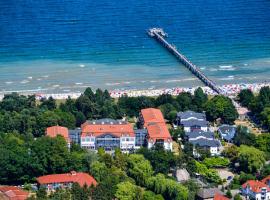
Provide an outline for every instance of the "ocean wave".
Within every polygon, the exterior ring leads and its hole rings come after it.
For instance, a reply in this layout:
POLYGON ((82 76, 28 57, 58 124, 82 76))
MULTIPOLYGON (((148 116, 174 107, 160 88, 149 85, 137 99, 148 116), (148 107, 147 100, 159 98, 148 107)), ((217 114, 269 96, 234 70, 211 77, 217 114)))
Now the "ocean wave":
POLYGON ((75 83, 75 85, 82 85, 84 84, 80 82, 76 82, 78 83, 75 83))
POLYGON ((23 80, 19 83, 24 84, 31 82, 28 80, 23 80))
POLYGON ((223 77, 225 78, 221 78, 218 80, 234 80, 234 76, 230 75, 232 76, 223 77))
POLYGON ((120 83, 116 82, 118 83, 107 83, 104 85, 111 86, 120 85, 120 83))
POLYGON ((80 64, 79 67, 84 68, 86 66, 84 64, 80 64))
POLYGON ((12 81, 8 81, 4 83, 7 84, 9 84, 7 85, 14 83, 12 81))
POLYGON ((237 69, 233 66, 231 65, 223 65, 219 66, 219 69, 217 70, 224 71, 233 71, 237 69))

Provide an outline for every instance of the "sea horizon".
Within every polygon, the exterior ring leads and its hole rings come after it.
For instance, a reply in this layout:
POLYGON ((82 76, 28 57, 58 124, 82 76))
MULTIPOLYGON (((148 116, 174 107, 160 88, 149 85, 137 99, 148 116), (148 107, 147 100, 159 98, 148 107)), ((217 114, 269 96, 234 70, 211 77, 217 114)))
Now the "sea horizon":
POLYGON ((0 14, 0 93, 11 91, 40 91, 47 93, 81 92, 87 87, 106 89, 121 89, 125 90, 204 86, 201 82, 195 77, 165 49, 146 33, 148 28, 161 27, 168 33, 168 41, 172 43, 210 78, 218 84, 270 82, 270 14, 267 10, 270 6, 270 2, 266 0, 238 0, 225 2, 221 0, 213 1, 192 0, 188 2, 180 1, 139 1, 120 2, 106 0, 102 2, 91 2, 83 0, 73 1, 28 1, 0 2, 2 10, 0 14))

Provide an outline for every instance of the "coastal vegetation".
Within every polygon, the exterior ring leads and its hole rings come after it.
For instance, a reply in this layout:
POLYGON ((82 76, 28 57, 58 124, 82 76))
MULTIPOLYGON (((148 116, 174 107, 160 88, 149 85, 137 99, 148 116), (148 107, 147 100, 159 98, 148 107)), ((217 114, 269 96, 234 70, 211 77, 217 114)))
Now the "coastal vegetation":
MULTIPOLYGON (((54 138, 44 137, 45 128, 54 125, 62 125, 71 129, 79 126, 87 120, 91 119, 108 118, 120 119, 124 117, 129 120, 136 118, 141 109, 151 107, 160 108, 169 123, 173 123, 177 113, 181 111, 192 110, 200 112, 205 110, 207 117, 211 122, 220 120, 225 123, 232 123, 237 117, 237 113, 230 99, 223 96, 208 98, 199 87, 194 94, 182 93, 175 97, 165 94, 155 97, 131 97, 123 96, 116 100, 110 97, 108 91, 98 90, 94 92, 88 87, 78 99, 69 98, 59 104, 52 98, 37 100, 34 96, 23 96, 15 93, 6 95, 0 103, 0 166, 5 166, 5 170, 0 170, 0 184, 21 184, 34 183, 36 177, 47 174, 64 173, 72 170, 86 172, 94 176, 98 183, 96 188, 81 188, 77 185, 69 191, 58 190, 51 196, 44 195, 44 191, 39 190, 36 197, 30 197, 34 199, 86 199, 90 197, 94 199, 112 199, 116 198, 120 200, 131 199, 149 200, 154 199, 162 200, 177 199, 193 200, 198 189, 197 185, 193 180, 180 184, 168 175, 178 168, 186 168, 191 175, 200 174, 203 180, 214 185, 223 183, 218 174, 216 168, 227 167, 240 174, 234 181, 231 187, 236 187, 248 178, 258 178, 251 175, 256 174, 260 177, 270 172, 270 166, 264 164, 269 157, 270 150, 269 146, 270 136, 265 134, 256 136, 243 127, 238 127, 233 146, 226 148, 223 154, 224 158, 212 157, 205 150, 197 149, 202 156, 195 159, 192 154, 193 148, 186 142, 183 150, 179 149, 179 154, 168 152, 158 145, 151 149, 141 148, 133 154, 124 154, 117 150, 112 156, 100 148, 97 154, 83 149, 76 144, 72 144, 69 152, 66 142, 61 136, 54 138)), ((170 130, 174 140, 180 144, 184 144, 184 140, 178 141, 179 137, 184 139, 184 131, 180 128, 170 130)))

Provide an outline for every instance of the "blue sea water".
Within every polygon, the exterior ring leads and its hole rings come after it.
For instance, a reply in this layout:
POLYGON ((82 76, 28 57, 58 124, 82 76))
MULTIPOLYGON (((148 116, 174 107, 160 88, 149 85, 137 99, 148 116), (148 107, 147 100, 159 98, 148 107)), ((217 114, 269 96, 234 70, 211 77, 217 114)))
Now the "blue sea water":
POLYGON ((136 88, 159 88, 201 85, 201 83, 171 55, 154 40, 147 36, 146 30, 151 27, 162 27, 169 35, 168 40, 178 47, 184 54, 198 66, 211 78, 219 84, 229 83, 270 81, 270 0, 170 0, 121 0, 98 0, 0 0, 0 92, 23 90, 53 92, 81 91, 88 86, 112 89, 117 88, 131 89, 136 88))

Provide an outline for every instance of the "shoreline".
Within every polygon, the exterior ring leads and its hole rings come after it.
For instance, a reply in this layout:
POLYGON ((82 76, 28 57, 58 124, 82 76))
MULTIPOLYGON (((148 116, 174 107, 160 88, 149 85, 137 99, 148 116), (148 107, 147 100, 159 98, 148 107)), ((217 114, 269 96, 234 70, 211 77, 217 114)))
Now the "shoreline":
MULTIPOLYGON (((191 88, 183 87, 166 88, 154 89, 131 89, 123 90, 119 89, 109 90, 109 92, 112 98, 118 98, 124 95, 131 97, 145 96, 152 97, 158 96, 164 94, 170 94, 174 96, 176 96, 181 93, 184 92, 190 92, 192 95, 198 87, 201 87, 206 94, 209 95, 216 95, 216 93, 206 86, 196 86, 194 87, 189 87, 191 88)), ((2 100, 5 94, 9 94, 13 92, 19 93, 21 95, 35 95, 37 99, 53 97, 54 99, 61 100, 68 99, 66 98, 71 97, 73 99, 75 99, 79 97, 82 93, 82 92, 55 93, 41 93, 43 92, 36 90, 31 91, 33 92, 26 91, 28 92, 20 91, 9 91, 5 93, 1 93, 0 96, 0 100, 2 100)), ((221 89, 229 95, 234 95, 238 94, 241 90, 246 89, 250 89, 253 93, 258 93, 261 88, 265 86, 270 86, 270 82, 265 82, 261 83, 248 83, 230 84, 226 84, 219 86, 221 89)))

